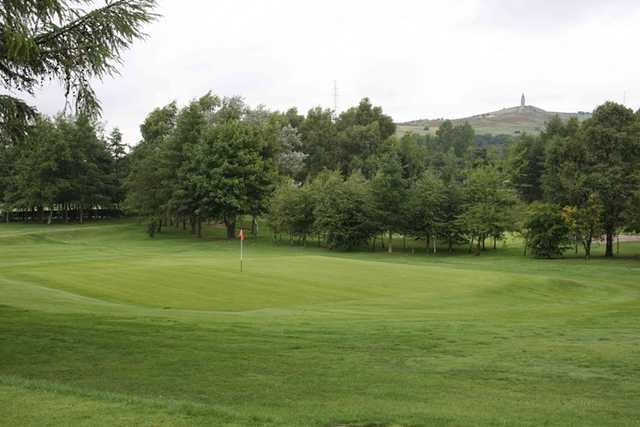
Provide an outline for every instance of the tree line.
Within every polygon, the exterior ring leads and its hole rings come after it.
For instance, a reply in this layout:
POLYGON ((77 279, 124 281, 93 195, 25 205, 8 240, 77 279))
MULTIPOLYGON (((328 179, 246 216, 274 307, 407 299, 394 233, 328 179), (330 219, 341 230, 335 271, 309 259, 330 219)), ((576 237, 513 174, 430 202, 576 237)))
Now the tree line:
POLYGON ((556 117, 548 123, 544 132, 538 136, 522 136, 514 146, 508 164, 513 184, 524 202, 532 205, 532 213, 542 224, 531 222, 524 227, 529 233, 531 248, 545 256, 558 255, 573 240, 583 245, 586 256, 590 256, 592 241, 604 234, 606 242, 605 251, 606 256, 612 256, 614 236, 623 230, 639 230, 640 208, 639 198, 640 182, 640 113, 615 103, 608 102, 595 109, 591 118, 580 123, 574 118, 564 123, 556 117))
MULTIPOLYGON (((540 135, 521 135, 508 145, 480 145, 469 124, 455 125, 445 121, 434 136, 406 135, 399 139, 391 136, 361 157, 361 152, 343 152, 340 164, 358 164, 356 168, 327 168, 318 174, 311 170, 302 178, 292 177, 277 189, 272 199, 269 220, 277 235, 284 234, 303 243, 312 235, 331 248, 375 247, 377 241, 384 245, 382 234, 386 234, 387 250, 392 251, 393 236, 398 234, 423 241, 428 251, 444 244, 449 251, 456 245, 466 245, 478 254, 488 241, 494 245, 508 233, 519 233, 525 238, 525 249, 540 257, 559 256, 572 245, 582 245, 586 257, 590 257, 593 240, 605 237, 605 256, 612 256, 615 235, 640 230, 640 114, 616 103, 608 102, 595 109, 591 118, 581 122, 574 118, 564 122, 558 117, 552 119, 540 135)), ((361 105, 344 113, 356 117, 365 106, 361 105)), ((310 143, 302 133, 302 148, 310 143)))
POLYGON ((385 233, 389 251, 397 234, 424 240, 426 247, 468 245, 478 253, 490 239, 494 245, 509 232, 519 232, 535 256, 559 256, 571 244, 581 244, 589 257, 593 240, 605 235, 607 256, 612 256, 615 234, 640 229, 640 113, 611 102, 600 105, 586 121, 552 119, 540 135, 521 135, 513 143, 509 138, 476 136, 469 124, 455 125, 445 120, 434 135, 406 135, 396 138, 394 121, 366 99, 341 114, 317 106, 303 115, 293 108, 283 113, 248 107, 240 98, 221 98, 209 93, 179 109, 175 102, 152 111, 141 126, 142 141, 128 153, 117 130, 106 136, 96 117, 100 107, 90 82, 115 72, 123 50, 144 35, 143 26, 156 18, 154 0, 124 0, 85 10, 81 7, 94 2, 22 0, 0 4, 0 84, 10 93, 33 93, 47 79, 60 79, 68 100, 75 102, 75 113, 49 118, 40 115, 22 99, 0 94, 0 208, 6 219, 83 221, 85 217, 128 211, 146 219, 150 235, 174 224, 201 236, 203 220, 223 222, 231 239, 239 216, 267 217, 277 236, 286 234, 305 243, 310 236, 332 248, 374 247, 385 233))
POLYGON ((52 119, 39 115, 26 134, 17 143, 0 145, 0 208, 7 222, 13 219, 34 220, 50 223, 54 220, 75 221, 82 223, 87 216, 116 216, 125 194, 124 182, 128 172, 128 160, 120 131, 116 127, 107 138, 99 123, 83 115, 72 117, 60 115, 52 119))
POLYGON ((227 238, 234 238, 239 217, 250 216, 255 228, 258 218, 265 218, 278 241, 285 239, 305 244, 311 239, 333 249, 377 248, 393 251, 394 236, 420 240, 428 252, 464 246, 477 253, 504 239, 510 233, 521 233, 534 256, 557 257, 571 245, 581 244, 589 257, 593 240, 605 235, 607 256, 613 255, 613 240, 620 231, 639 229, 640 114, 612 102, 599 106, 589 120, 551 120, 540 135, 522 135, 505 144, 479 144, 472 126, 445 121, 434 134, 397 136, 393 120, 367 99, 339 114, 318 106, 301 115, 294 107, 286 112, 270 111, 263 106, 251 108, 239 97, 221 97, 209 93, 180 107, 174 102, 151 111, 140 127, 142 140, 128 152, 117 129, 107 136, 99 123, 84 116, 39 117, 20 143, 5 144, 0 155, 3 212, 28 211, 30 218, 80 220, 95 208, 120 209, 144 218, 151 236, 171 225, 202 237, 202 222, 214 221, 225 225, 227 238))

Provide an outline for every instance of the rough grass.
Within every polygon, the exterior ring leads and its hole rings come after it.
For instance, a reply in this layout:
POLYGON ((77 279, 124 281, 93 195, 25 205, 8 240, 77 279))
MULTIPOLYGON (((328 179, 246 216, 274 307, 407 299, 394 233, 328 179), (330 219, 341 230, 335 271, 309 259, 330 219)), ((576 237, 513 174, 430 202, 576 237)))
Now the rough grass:
POLYGON ((202 242, 174 232, 148 240, 141 225, 116 223, 105 225, 67 226, 0 225, 0 425, 87 425, 358 426, 563 425, 588 426, 640 425, 640 413, 640 243, 622 243, 621 257, 615 260, 571 258, 549 261, 522 258, 516 246, 476 255, 427 256, 423 253, 332 253, 319 248, 274 246, 268 241, 248 241, 245 273, 239 274, 238 243, 215 239, 223 234, 209 229, 210 238, 202 242))

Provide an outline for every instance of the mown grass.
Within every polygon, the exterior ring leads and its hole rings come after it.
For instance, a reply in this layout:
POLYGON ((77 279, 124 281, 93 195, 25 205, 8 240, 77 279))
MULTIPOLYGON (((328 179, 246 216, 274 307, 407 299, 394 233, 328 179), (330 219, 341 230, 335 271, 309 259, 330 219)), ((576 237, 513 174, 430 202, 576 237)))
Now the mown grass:
POLYGON ((93 425, 350 426, 568 425, 590 426, 640 425, 640 244, 622 243, 620 258, 614 260, 570 258, 548 261, 524 258, 514 244, 475 256, 466 254, 427 256, 423 252, 333 253, 320 248, 275 246, 267 239, 247 242, 245 272, 239 273, 238 243, 221 240, 215 228, 203 242, 173 231, 149 240, 142 227, 128 222, 103 225, 69 226, 0 225, 0 425, 93 425))

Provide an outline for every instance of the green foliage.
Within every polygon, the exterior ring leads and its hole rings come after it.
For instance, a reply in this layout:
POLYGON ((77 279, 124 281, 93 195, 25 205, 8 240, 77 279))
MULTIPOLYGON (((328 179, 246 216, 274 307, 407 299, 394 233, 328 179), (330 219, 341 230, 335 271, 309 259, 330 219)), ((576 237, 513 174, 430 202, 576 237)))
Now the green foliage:
POLYGON ((447 120, 439 128, 436 133, 440 145, 443 151, 453 150, 453 151, 457 157, 463 157, 472 145, 475 137, 475 133, 472 127, 466 122, 460 125, 453 125, 452 122, 447 120))
MULTIPOLYGON (((0 5, 0 37, 2 44, 0 51, 0 82, 7 91, 19 90, 30 94, 46 80, 60 80, 64 85, 66 94, 74 97, 78 113, 91 114, 98 112, 100 107, 90 83, 92 79, 98 79, 114 73, 123 51, 137 39, 144 37, 142 27, 156 18, 154 0, 122 0, 110 2, 101 7, 92 7, 92 1, 34 0, 5 0, 0 5), (90 6, 88 11, 82 6, 90 6)), ((13 138, 20 129, 25 129, 27 121, 33 119, 33 109, 17 98, 3 95, 0 99, 0 128, 3 138, 13 138)))
POLYGON ((509 154, 509 167, 511 179, 514 187, 525 202, 529 203, 542 200, 543 196, 542 183, 542 177, 545 171, 545 147, 544 140, 539 137, 531 135, 522 135, 512 147, 509 154))
POLYGON ((593 239, 598 236, 602 235, 605 231, 603 225, 603 207, 601 199, 597 193, 593 193, 588 198, 581 206, 572 206, 563 208, 564 221, 568 224, 572 234, 575 236, 576 240, 582 243, 586 257, 589 258, 591 254, 591 248, 593 239))
POLYGON ((393 233, 404 230, 407 218, 405 208, 407 196, 406 182, 403 176, 403 168, 397 156, 393 151, 383 157, 377 173, 371 181, 371 190, 373 206, 376 219, 381 231, 387 231, 389 235, 388 251, 391 252, 393 247, 392 238, 393 233))
POLYGON ((309 110, 305 119, 298 127, 301 136, 303 149, 302 151, 306 154, 305 162, 306 176, 311 177, 315 176, 323 170, 336 168, 337 160, 336 145, 337 131, 333 122, 332 114, 331 110, 324 110, 319 107, 309 110))
POLYGON ((128 206, 151 222, 160 221, 190 222, 192 232, 201 235, 201 223, 209 218, 224 222, 227 227, 227 238, 235 238, 235 225, 237 216, 243 214, 259 215, 264 213, 276 179, 274 156, 277 150, 280 129, 274 115, 261 107, 253 111, 238 97, 221 99, 210 92, 179 110, 175 103, 153 111, 147 118, 141 128, 143 140, 132 154, 132 172, 129 178, 128 206))
POLYGON ((411 182, 417 179, 422 175, 426 168, 427 160, 427 150, 424 145, 420 144, 417 139, 411 135, 407 134, 398 140, 391 140, 395 145, 394 149, 400 160, 403 171, 403 178, 408 181, 411 182))
POLYGON ((271 200, 268 217, 270 225, 275 234, 286 233, 290 234, 290 236, 299 238, 305 244, 308 236, 312 234, 315 221, 314 210, 316 206, 316 186, 312 185, 299 186, 290 181, 286 181, 276 189, 271 200))
POLYGON ((315 179, 314 184, 318 191, 317 204, 314 210, 315 223, 314 228, 325 235, 328 248, 348 250, 356 248, 366 243, 378 230, 378 226, 375 222, 373 212, 373 203, 369 186, 365 179, 358 173, 354 174, 345 180, 339 172, 326 172, 315 179))
POLYGON ((431 171, 427 171, 421 176, 409 190, 407 212, 407 223, 405 226, 410 234, 419 238, 424 238, 426 243, 431 239, 443 233, 446 229, 445 219, 447 207, 446 203, 447 197, 445 185, 443 181, 431 171))
POLYGON ((603 224, 607 239, 607 256, 613 256, 613 236, 617 229, 624 225, 625 211, 629 209, 633 194, 640 186, 639 178, 637 172, 640 165, 640 123, 632 110, 618 104, 608 102, 596 108, 591 119, 587 120, 581 128, 578 134, 579 141, 583 144, 585 155, 584 181, 586 187, 600 195, 603 207, 603 224))
POLYGON ((557 205, 545 203, 535 203, 530 206, 527 218, 524 226, 527 246, 530 248, 535 256, 541 258, 551 258, 561 256, 564 250, 568 248, 570 244, 570 228, 566 221, 562 211, 557 205))
POLYGON ((232 239, 235 235, 235 225, 237 216, 243 213, 251 213, 260 199, 269 195, 272 190, 274 175, 272 162, 261 155, 263 141, 260 136, 260 129, 255 125, 234 120, 229 120, 208 129, 189 153, 188 160, 183 167, 185 179, 189 187, 194 189, 193 195, 197 201, 196 214, 205 218, 214 218, 223 221, 228 228, 228 237, 232 239))
POLYGON ((279 151, 275 161, 280 175, 292 178, 298 180, 302 180, 304 173, 304 162, 307 156, 302 150, 302 142, 298 131, 291 124, 287 124, 281 128, 278 137, 279 151))
POLYGON ((500 239, 506 231, 513 231, 516 223, 515 219, 517 211, 517 198, 514 192, 510 187, 505 177, 494 168, 488 167, 483 167, 471 171, 463 187, 463 210, 458 219, 460 225, 470 237, 472 242, 475 238, 477 251, 484 247, 484 242, 486 238, 500 239))
POLYGON ((6 146, 3 157, 7 159, 3 173, 4 177, 3 204, 7 210, 15 209, 23 211, 37 209, 43 221, 45 207, 49 214, 48 221, 51 221, 54 210, 67 212, 73 207, 79 211, 81 222, 83 218, 83 210, 97 206, 106 207, 118 202, 121 196, 119 190, 122 184, 116 173, 114 160, 98 125, 84 116, 73 118, 58 116, 55 121, 40 116, 21 144, 6 146))
POLYGON ((149 219, 152 223, 163 213, 170 197, 171 193, 166 181, 171 172, 167 170, 167 161, 165 151, 168 144, 167 140, 175 128, 178 111, 175 102, 161 108, 157 108, 149 114, 141 126, 142 141, 134 147, 130 156, 130 171, 126 182, 127 194, 125 202, 127 209, 149 219))

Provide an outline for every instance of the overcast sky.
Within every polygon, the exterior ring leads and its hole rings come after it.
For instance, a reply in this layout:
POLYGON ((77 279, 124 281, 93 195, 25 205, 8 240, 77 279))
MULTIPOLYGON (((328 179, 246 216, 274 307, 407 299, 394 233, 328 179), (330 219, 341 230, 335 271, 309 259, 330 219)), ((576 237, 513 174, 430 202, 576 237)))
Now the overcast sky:
MULTIPOLYGON (((139 140, 139 125, 152 109, 175 100, 182 104, 210 90, 218 95, 240 95, 251 105, 264 104, 271 109, 283 110, 296 105, 302 113, 314 106, 333 107, 333 80, 339 88, 338 109, 342 111, 367 96, 397 121, 438 117, 456 118, 517 105, 524 91, 528 104, 552 111, 589 111, 606 100, 624 101, 635 110, 640 106, 640 57, 636 51, 640 33, 640 0, 557 0, 357 1, 159 0, 161 18, 147 28, 149 39, 138 42, 124 55, 121 75, 95 84, 108 128, 118 125, 131 145, 139 140)), ((42 111, 51 114, 63 109, 64 99, 58 89, 49 86, 40 91, 35 102, 42 111)))

